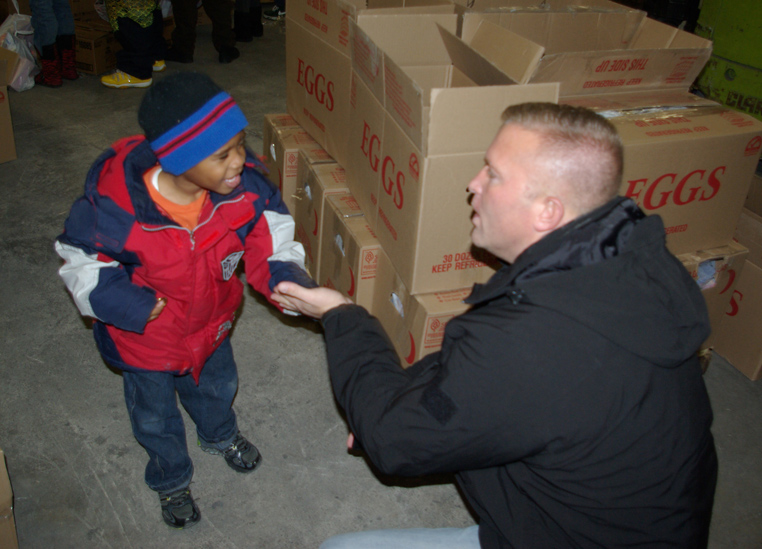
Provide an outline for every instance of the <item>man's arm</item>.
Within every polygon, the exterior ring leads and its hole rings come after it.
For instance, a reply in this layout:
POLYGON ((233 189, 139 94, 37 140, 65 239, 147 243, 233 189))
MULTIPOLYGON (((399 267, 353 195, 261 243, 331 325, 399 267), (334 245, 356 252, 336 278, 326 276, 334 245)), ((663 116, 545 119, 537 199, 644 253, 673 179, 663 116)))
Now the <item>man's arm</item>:
POLYGON ((541 427, 549 409, 528 395, 520 378, 529 369, 521 364, 522 352, 506 357, 504 347, 489 346, 488 340, 510 337, 497 326, 489 328, 475 321, 484 337, 470 337, 468 331, 472 329, 470 321, 457 320, 459 337, 447 337, 442 351, 429 355, 408 369, 401 368, 396 352, 380 324, 361 307, 346 304, 349 300, 337 292, 323 288, 307 290, 280 285, 275 289, 288 297, 290 305, 305 314, 321 318, 325 329, 329 369, 336 399, 345 411, 350 428, 375 465, 385 473, 411 476, 474 469, 510 462, 543 449, 546 430, 541 427), (516 360, 518 376, 512 380, 509 366, 516 360))

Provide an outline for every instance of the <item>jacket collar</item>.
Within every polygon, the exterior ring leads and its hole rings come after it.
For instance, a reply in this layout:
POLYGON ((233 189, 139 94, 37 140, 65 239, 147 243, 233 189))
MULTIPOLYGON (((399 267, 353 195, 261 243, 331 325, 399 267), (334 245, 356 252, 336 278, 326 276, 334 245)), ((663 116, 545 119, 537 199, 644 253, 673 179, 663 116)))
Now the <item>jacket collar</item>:
POLYGON ((524 297, 523 291, 518 287, 520 283, 545 275, 596 263, 617 255, 625 248, 634 228, 645 216, 638 206, 630 198, 616 197, 604 205, 572 221, 548 235, 528 248, 510 265, 506 264, 484 284, 475 284, 472 293, 465 301, 470 304, 482 303, 506 294, 516 303, 524 297))

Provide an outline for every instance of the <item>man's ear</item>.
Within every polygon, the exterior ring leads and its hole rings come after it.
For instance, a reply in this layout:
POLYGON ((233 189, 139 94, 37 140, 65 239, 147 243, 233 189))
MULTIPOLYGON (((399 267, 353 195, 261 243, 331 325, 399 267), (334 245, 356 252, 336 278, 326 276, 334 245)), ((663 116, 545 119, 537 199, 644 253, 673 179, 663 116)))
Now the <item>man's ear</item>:
POLYGON ((560 199, 554 196, 546 196, 541 199, 536 212, 534 224, 536 231, 540 233, 547 233, 555 230, 564 224, 565 209, 564 205, 560 199))

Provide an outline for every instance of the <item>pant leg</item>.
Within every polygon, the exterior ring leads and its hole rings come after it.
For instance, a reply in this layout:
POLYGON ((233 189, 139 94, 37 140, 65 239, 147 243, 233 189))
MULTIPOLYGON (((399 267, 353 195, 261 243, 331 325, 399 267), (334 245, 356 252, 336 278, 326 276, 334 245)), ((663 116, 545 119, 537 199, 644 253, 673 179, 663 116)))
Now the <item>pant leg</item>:
POLYGON ((52 0, 30 0, 30 9, 32 14, 31 23, 34 30, 34 44, 38 51, 42 52, 43 46, 49 46, 55 44, 56 37, 58 34, 58 22, 53 7, 52 0))
POLYGON ((193 466, 187 451, 184 423, 177 405, 175 390, 176 379, 174 375, 162 372, 133 372, 123 371, 123 377, 126 403, 135 437, 148 453, 149 459, 145 472, 145 481, 150 488, 157 491, 169 491, 184 488, 189 484, 193 474, 193 466))
POLYGON ((172 49, 177 52, 185 56, 192 57, 195 49, 196 31, 196 27, 198 19, 198 14, 197 5, 195 0, 171 0, 175 25, 172 34, 172 49))
POLYGON ((52 8, 56 18, 58 27, 57 32, 58 35, 71 35, 75 34, 74 20, 69 0, 52 0, 52 8))
POLYGON ((150 39, 149 53, 151 57, 151 61, 162 60, 165 58, 166 50, 166 41, 163 34, 164 32, 164 21, 161 9, 156 9, 153 13, 153 22, 149 30, 150 34, 149 41, 150 39))
POLYGON ((333 537, 321 544, 320 549, 463 549, 480 549, 478 525, 466 528, 423 528, 378 530, 344 534, 333 537))
POLYGON ((191 375, 176 378, 176 388, 181 401, 186 410, 196 424, 197 434, 202 441, 209 444, 230 443, 238 432, 236 417, 232 407, 238 386, 238 377, 230 340, 227 338, 207 360, 202 371, 197 386, 191 375))
POLYGON ((151 78, 152 74, 153 57, 152 52, 154 25, 144 28, 131 19, 121 16, 118 20, 118 29, 115 33, 116 38, 122 47, 116 54, 117 68, 126 73, 141 79, 151 78))
POLYGON ((223 47, 231 47, 235 46, 235 37, 232 20, 233 0, 202 0, 204 9, 212 22, 212 39, 214 47, 218 52, 223 47))

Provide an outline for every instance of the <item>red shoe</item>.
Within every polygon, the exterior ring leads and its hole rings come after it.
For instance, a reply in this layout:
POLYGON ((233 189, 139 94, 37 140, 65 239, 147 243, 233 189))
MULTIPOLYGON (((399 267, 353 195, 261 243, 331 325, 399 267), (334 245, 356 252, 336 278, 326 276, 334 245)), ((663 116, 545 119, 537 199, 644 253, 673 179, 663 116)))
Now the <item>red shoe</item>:
POLYGON ((55 44, 44 46, 40 56, 42 68, 41 72, 35 76, 35 83, 44 86, 55 88, 62 86, 62 78, 60 61, 57 57, 56 48, 55 44))
POLYGON ((60 52, 61 70, 61 75, 63 79, 70 80, 76 80, 79 76, 76 70, 76 56, 74 46, 74 35, 61 35, 57 37, 58 52, 60 52))

